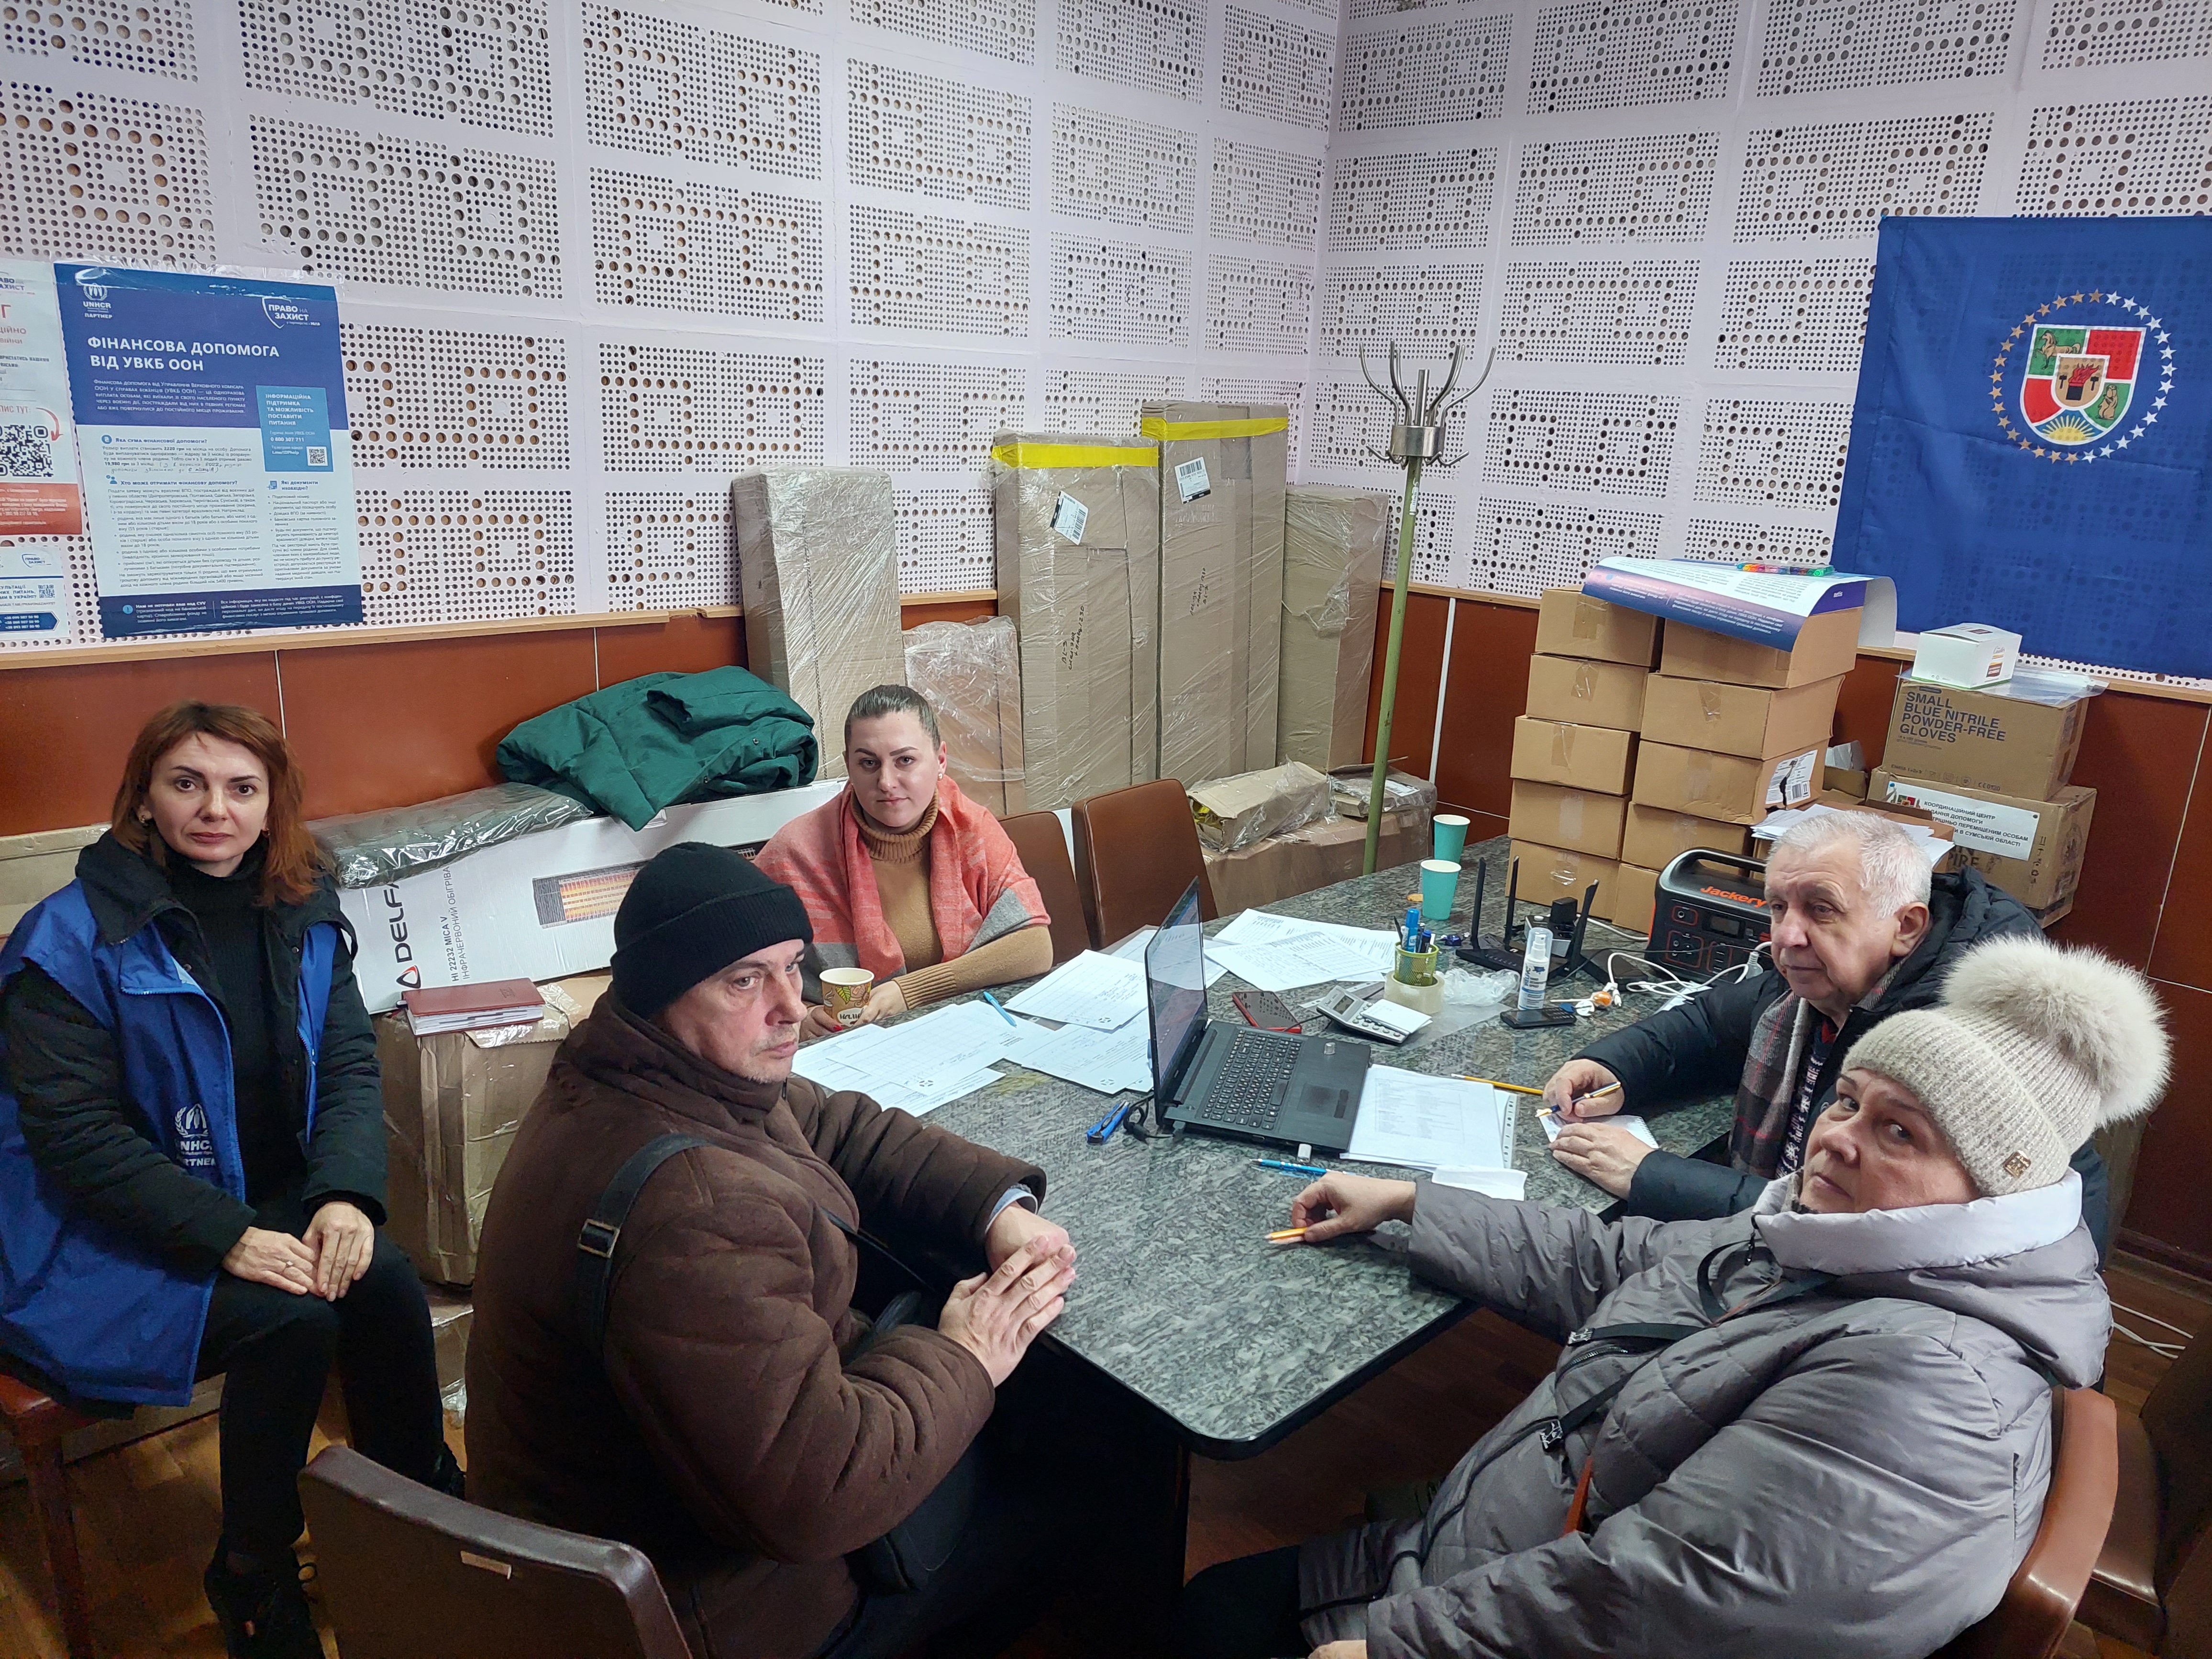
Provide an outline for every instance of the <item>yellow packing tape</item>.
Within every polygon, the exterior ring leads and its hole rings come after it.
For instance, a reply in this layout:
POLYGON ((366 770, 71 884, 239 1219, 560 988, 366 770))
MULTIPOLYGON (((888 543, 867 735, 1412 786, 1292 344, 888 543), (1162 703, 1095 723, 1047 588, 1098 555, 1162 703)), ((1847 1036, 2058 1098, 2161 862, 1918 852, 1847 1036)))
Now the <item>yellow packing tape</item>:
POLYGON ((1159 416, 1146 416, 1139 426, 1145 436, 1164 441, 1243 438, 1287 431, 1287 416, 1224 421, 1168 422, 1159 416))
POLYGON ((991 453, 994 460, 1009 466, 1045 469, 1073 469, 1157 465, 1158 449, 1152 445, 1120 447, 1079 445, 1019 441, 994 447, 991 453))

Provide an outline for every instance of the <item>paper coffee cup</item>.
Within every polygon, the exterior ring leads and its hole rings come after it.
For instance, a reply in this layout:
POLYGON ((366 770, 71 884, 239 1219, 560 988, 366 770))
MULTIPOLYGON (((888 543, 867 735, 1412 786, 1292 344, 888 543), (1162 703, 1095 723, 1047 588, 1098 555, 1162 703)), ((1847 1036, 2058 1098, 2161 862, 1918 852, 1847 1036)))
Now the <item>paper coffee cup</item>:
POLYGON ((862 1023, 876 977, 871 970, 859 968, 836 968, 823 969, 820 975, 825 1007, 841 1026, 850 1027, 862 1023))

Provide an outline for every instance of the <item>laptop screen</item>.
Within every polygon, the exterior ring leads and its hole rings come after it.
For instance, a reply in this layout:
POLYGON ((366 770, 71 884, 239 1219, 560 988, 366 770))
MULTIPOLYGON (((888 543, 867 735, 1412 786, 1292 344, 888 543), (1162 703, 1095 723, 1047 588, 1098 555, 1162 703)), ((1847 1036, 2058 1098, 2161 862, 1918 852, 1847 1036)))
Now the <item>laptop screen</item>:
POLYGON ((1171 1099, 1207 1023, 1202 927, 1196 883, 1192 884, 1146 946, 1145 957, 1156 1097, 1163 1102, 1171 1099))

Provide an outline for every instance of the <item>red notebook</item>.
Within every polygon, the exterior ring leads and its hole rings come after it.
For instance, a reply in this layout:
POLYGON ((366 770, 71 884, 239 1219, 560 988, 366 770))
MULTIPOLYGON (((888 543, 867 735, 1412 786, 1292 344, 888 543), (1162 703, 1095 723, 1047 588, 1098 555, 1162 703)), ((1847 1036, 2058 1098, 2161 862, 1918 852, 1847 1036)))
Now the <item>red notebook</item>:
POLYGON ((534 1021, 541 1017, 544 1002, 535 984, 526 978, 406 991, 402 996, 412 1032, 417 1036, 534 1021))

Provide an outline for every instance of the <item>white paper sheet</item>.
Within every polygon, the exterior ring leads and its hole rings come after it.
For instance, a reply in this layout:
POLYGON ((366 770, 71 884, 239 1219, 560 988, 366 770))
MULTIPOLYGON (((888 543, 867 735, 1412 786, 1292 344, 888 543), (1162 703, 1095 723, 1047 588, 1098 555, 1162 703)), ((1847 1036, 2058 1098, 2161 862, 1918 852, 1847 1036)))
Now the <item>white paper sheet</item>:
MULTIPOLYGON (((1136 963, 1141 967, 1146 945, 1158 931, 1156 927, 1147 927, 1139 929, 1105 954, 1136 963)), ((1209 938, 1205 945, 1206 963, 1206 983, 1209 988, 1220 979, 1229 969, 1216 958, 1216 942, 1209 938)))
MULTIPOLYGON (((1639 1115, 1621 1114, 1576 1121, 1614 1126, 1626 1130, 1637 1139, 1656 1149, 1657 1143, 1645 1120, 1639 1115)), ((1555 1140, 1566 1126, 1556 1115, 1543 1115, 1538 1118, 1548 1141, 1555 1140)))
POLYGON ((1351 929, 1248 910, 1238 916, 1209 944, 1209 957, 1257 988, 1277 993, 1300 987, 1334 981, 1370 979, 1389 969, 1393 940, 1386 931, 1351 929))
POLYGON ((1437 1168, 1431 1174, 1435 1183, 1495 1197, 1516 1200, 1525 1199, 1526 1173, 1514 1170, 1497 1170, 1437 1168))
POLYGON ((1140 963, 1088 950, 1026 989, 1006 1004, 1012 1011, 1040 1018, 1085 1025, 1097 1030, 1111 1030, 1144 1012, 1146 977, 1140 963))
POLYGON ((1440 1168, 1500 1170, 1510 1167, 1506 1121, 1511 1099, 1487 1085, 1417 1073, 1378 1064, 1369 1070, 1346 1159, 1432 1170, 1440 1168))
POLYGON ((1030 1068, 1109 1095, 1127 1090, 1148 1091, 1152 1087, 1147 1022, 1132 1020, 1115 1030, 1102 1031, 1075 1024, 1066 1025, 1046 1043, 1027 1047, 1017 1062, 1030 1068))
POLYGON ((996 1080, 999 1073, 988 1068, 1018 1043, 1023 1035, 985 1004, 954 1004, 895 1026, 868 1025, 802 1046, 793 1070, 830 1090, 859 1090, 886 1106, 896 1106, 919 1115, 996 1080))

